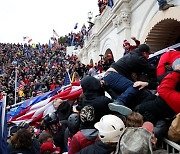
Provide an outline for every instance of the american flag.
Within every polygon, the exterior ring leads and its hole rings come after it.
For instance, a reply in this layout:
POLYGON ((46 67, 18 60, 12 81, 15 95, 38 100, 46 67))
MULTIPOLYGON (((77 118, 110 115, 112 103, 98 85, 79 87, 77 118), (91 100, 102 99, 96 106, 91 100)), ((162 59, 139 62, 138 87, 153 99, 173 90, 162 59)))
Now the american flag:
POLYGON ((26 41, 28 39, 27 43, 28 42, 29 44, 32 40, 33 39, 28 36, 24 36, 23 39, 23 41, 26 41))
POLYGON ((56 35, 58 38, 59 36, 55 30, 53 28, 53 35, 56 35))
MULTIPOLYGON (((60 98, 60 99, 69 101, 77 99, 82 92, 82 89, 80 85, 80 81, 79 83, 75 82, 77 83, 72 83, 72 85, 67 88, 59 93, 55 95, 48 97, 44 100, 39 101, 34 103, 34 100, 30 101, 31 103, 26 104, 27 101, 24 102, 22 106, 22 107, 15 109, 11 109, 10 113, 9 111, 8 114, 9 122, 13 123, 18 124, 23 121, 25 121, 31 124, 32 125, 38 125, 46 115, 55 111, 54 107, 53 106, 53 100, 56 98, 60 98), (17 114, 14 114, 15 113, 17 114)), ((38 98, 42 97, 41 95, 36 98, 38 98)))

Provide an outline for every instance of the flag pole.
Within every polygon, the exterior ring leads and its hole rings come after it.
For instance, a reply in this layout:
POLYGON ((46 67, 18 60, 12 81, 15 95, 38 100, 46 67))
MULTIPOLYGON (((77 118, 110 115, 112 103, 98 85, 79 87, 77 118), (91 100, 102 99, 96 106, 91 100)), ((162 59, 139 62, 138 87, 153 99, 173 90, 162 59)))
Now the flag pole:
POLYGON ((55 39, 54 32, 54 28, 53 31, 53 42, 55 39))
POLYGON ((4 91, 3 93, 2 106, 2 111, 1 120, 2 128, 1 133, 2 131, 2 135, 3 137, 4 129, 5 115, 6 109, 6 101, 7 95, 4 91))
POLYGON ((16 106, 16 98, 17 86, 17 67, 15 67, 15 96, 14 103, 16 106))
POLYGON ((72 83, 72 81, 70 77, 69 70, 68 68, 67 70, 68 76, 70 80, 70 83, 72 83))

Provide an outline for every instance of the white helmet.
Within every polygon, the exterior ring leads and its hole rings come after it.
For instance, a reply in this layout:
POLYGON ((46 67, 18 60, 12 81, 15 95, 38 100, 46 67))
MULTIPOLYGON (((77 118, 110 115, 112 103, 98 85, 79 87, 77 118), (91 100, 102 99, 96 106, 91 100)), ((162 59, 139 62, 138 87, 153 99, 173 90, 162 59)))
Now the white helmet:
POLYGON ((125 130, 125 126, 122 120, 116 116, 114 115, 106 115, 102 117, 99 122, 98 122, 94 125, 97 130, 98 128, 99 133, 99 137, 102 142, 104 143, 113 142, 115 143, 119 141, 119 139, 124 131, 125 130))

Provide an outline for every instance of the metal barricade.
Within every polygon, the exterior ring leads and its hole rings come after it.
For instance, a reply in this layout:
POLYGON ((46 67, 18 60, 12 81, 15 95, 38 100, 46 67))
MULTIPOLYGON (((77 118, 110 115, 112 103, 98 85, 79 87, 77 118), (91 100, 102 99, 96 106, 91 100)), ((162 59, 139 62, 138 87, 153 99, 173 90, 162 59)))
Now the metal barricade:
POLYGON ((180 145, 176 143, 165 138, 163 141, 162 146, 163 149, 168 150, 166 151, 170 154, 180 154, 180 145))

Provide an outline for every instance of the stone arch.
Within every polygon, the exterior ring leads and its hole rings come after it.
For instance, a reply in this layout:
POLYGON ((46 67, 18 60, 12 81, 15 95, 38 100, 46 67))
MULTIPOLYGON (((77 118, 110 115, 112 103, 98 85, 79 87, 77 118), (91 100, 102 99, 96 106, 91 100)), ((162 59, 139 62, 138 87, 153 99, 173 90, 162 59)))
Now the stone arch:
POLYGON ((170 19, 164 19, 155 25, 151 30, 147 36, 145 40, 146 43, 150 45, 152 51, 155 52, 162 49, 177 43, 179 37, 180 39, 180 22, 176 21, 178 20, 170 19))
POLYGON ((109 53, 110 54, 112 55, 112 58, 114 61, 114 57, 112 52, 111 49, 108 48, 105 52, 104 56, 107 57, 109 53))
POLYGON ((160 11, 156 14, 148 25, 145 32, 143 37, 142 40, 150 46, 152 51, 155 52, 161 49, 165 48, 174 44, 178 43, 180 39, 180 23, 179 8, 171 8, 166 11, 160 11))
POLYGON ((90 59, 90 63, 88 63, 93 65, 93 59, 90 59))
POLYGON ((109 53, 111 53, 113 56, 116 50, 115 48, 116 46, 114 42, 116 41, 111 40, 113 39, 107 38, 104 42, 101 49, 101 54, 103 55, 107 55, 109 53))

